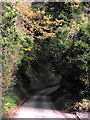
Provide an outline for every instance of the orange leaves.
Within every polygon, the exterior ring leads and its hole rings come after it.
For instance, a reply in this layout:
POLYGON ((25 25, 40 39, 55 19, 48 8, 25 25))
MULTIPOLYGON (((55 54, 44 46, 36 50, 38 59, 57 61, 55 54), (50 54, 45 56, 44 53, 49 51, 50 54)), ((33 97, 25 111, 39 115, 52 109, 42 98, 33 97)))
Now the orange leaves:
POLYGON ((46 27, 42 27, 46 30, 51 30, 51 29, 47 27, 49 26, 44 26, 46 27))
POLYGON ((52 22, 48 20, 48 21, 45 22, 50 25, 54 22, 52 22))
POLYGON ((39 14, 42 12, 38 11, 35 13, 39 14))
POLYGON ((47 16, 44 16, 43 19, 46 20, 47 20, 47 16))
POLYGON ((24 2, 20 4, 19 9, 20 12, 24 22, 25 27, 26 26, 28 33, 27 31, 28 35, 30 32, 30 35, 35 36, 35 38, 39 38, 40 39, 49 37, 53 37, 55 34, 53 30, 58 26, 59 27, 63 24, 60 24, 64 21, 63 20, 59 20, 57 19, 54 21, 50 21, 51 17, 52 18, 51 16, 47 16, 45 15, 45 11, 43 10, 41 11, 39 10, 35 12, 33 12, 30 8, 29 2, 27 3, 26 1, 24 4, 24 2), (28 22, 28 26, 27 24, 28 22))
POLYGON ((35 12, 39 15, 40 14, 44 15, 45 13, 45 11, 43 10, 41 11, 37 11, 35 12))
POLYGON ((79 7, 80 1, 81 0, 74 0, 76 1, 72 3, 71 6, 72 9, 77 9, 79 7))
POLYGON ((51 37, 55 35, 55 33, 48 33, 47 36, 51 37))
POLYGON ((37 14, 35 13, 33 13, 32 16, 32 18, 36 18, 37 14))
POLYGON ((33 31, 33 28, 30 28, 30 31, 33 31))
POLYGON ((78 8, 79 7, 79 3, 78 5, 74 5, 75 8, 78 8))
POLYGON ((41 39, 43 38, 43 36, 39 36, 36 38, 41 39))

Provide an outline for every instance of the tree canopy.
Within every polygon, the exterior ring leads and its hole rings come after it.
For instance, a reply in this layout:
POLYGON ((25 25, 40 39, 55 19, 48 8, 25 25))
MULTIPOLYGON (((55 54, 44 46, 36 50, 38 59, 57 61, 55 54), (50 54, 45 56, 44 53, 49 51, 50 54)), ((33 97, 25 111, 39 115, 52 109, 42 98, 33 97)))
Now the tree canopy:
POLYGON ((32 92, 32 91, 50 86, 58 84, 61 86, 57 93, 54 94, 60 98, 61 90, 62 92, 66 91, 67 95, 72 96, 72 94, 77 96, 74 101, 67 105, 66 106, 74 104, 74 102, 80 102, 84 98, 89 100, 89 91, 90 83, 89 79, 90 57, 90 35, 89 28, 90 26, 88 21, 89 17, 89 13, 88 9, 89 7, 89 3, 77 2, 48 2, 44 3, 16 2, 1 2, 2 14, 2 26, 1 30, 2 36, 2 65, 3 63, 2 72, 2 84, 3 98, 2 96, 3 102, 3 116, 6 117, 8 116, 10 110, 12 110, 21 100, 32 92))

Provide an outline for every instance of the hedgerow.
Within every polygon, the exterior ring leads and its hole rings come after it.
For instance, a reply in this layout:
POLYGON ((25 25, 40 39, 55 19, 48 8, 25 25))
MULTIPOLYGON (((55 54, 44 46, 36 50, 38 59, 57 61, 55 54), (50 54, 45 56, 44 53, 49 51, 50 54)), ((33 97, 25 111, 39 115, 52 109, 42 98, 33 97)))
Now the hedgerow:
MULTIPOLYGON (((1 30, 2 36, 2 66, 3 64, 2 71, 2 84, 3 98, 2 96, 3 102, 3 118, 8 117, 9 110, 13 110, 21 100, 21 98, 26 97, 34 89, 40 88, 44 83, 47 87, 51 78, 55 83, 56 76, 59 75, 59 79, 61 88, 69 93, 76 95, 80 97, 80 99, 84 98, 89 99, 88 92, 90 84, 89 81, 89 64, 90 60, 89 58, 90 52, 89 54, 90 49, 89 42, 90 37, 89 32, 88 14, 83 9, 87 4, 82 3, 78 2, 68 3, 67 2, 61 3, 44 3, 42 6, 42 3, 19 2, 9 3, 2 2, 2 26, 1 30), (51 77, 52 73, 55 77, 51 77), (19 24, 20 21, 23 24, 19 24), (39 4, 40 8, 37 7, 39 4), (18 26, 20 27, 18 30, 18 26)), ((60 89, 59 93, 62 90, 60 89)), ((68 107, 68 103, 67 104, 68 107)))

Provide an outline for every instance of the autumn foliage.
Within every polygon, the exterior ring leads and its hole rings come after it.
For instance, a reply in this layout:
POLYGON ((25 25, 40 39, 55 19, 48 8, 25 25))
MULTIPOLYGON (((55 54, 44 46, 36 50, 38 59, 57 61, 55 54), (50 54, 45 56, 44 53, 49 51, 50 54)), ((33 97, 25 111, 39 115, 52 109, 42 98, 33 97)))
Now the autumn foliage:
MULTIPOLYGON (((42 6, 42 3, 33 3, 35 8, 35 4, 37 7, 37 9, 34 9, 32 3, 26 2, 22 2, 2 3, 2 27, 1 31, 2 35, 2 76, 3 108, 3 114, 7 117, 9 112, 13 110, 17 105, 20 101, 31 93, 31 91, 39 89, 42 86, 46 85, 45 87, 49 86, 49 82, 51 82, 53 86, 58 79, 61 87, 56 94, 56 98, 60 103, 63 102, 63 108, 67 107, 77 101, 79 96, 80 100, 84 97, 88 98, 88 91, 90 86, 89 75, 89 67, 90 57, 89 59, 90 51, 90 43, 89 38, 90 40, 89 31, 88 14, 83 10, 84 6, 89 6, 85 3, 81 3, 78 1, 74 2, 56 3, 45 3, 46 7, 40 9, 38 6, 42 6), (64 101, 59 101, 60 95, 64 96, 64 101), (76 96, 72 102, 73 97, 72 95, 76 96), (71 102, 70 100, 71 97, 71 102)), ((78 110, 79 106, 81 107, 83 103, 80 103, 76 108, 78 110)), ((88 111, 87 105, 85 108, 88 111)))
POLYGON ((28 2, 26 3, 22 2, 22 3, 20 2, 19 6, 15 6, 17 7, 19 11, 21 16, 22 16, 23 20, 23 23, 25 27, 27 30, 26 34, 28 34, 35 38, 36 38, 40 40, 41 39, 46 39, 48 37, 53 37, 55 35, 55 31, 57 28, 62 26, 62 24, 63 20, 59 20, 57 19, 54 21, 49 20, 53 17, 49 16, 46 16, 46 14, 44 10, 40 11, 41 10, 35 11, 34 11, 30 8, 31 4, 30 1, 28 4, 28 2))

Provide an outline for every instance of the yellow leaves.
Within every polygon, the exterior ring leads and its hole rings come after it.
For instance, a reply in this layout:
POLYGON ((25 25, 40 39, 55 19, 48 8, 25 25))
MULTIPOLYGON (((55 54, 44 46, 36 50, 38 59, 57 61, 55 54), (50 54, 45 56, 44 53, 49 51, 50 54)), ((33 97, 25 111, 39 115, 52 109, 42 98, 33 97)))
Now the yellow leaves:
POLYGON ((55 19, 57 20, 52 23, 55 24, 57 26, 62 26, 62 22, 65 20, 61 20, 55 19))
POLYGON ((49 16, 49 20, 50 19, 53 17, 49 16))
POLYGON ((24 49, 26 51, 31 51, 31 50, 33 47, 34 46, 27 48, 21 48, 24 49))
POLYGON ((14 19, 16 20, 17 19, 17 15, 14 19))
POLYGON ((79 4, 73 6, 76 8, 80 7, 79 6, 79 4))
POLYGON ((80 1, 81 0, 74 0, 76 1, 72 3, 71 6, 72 9, 77 9, 79 7, 80 1))
POLYGON ((74 5, 71 5, 71 8, 74 9, 74 5))
POLYGON ((61 24, 58 25, 62 26, 62 22, 61 24))
POLYGON ((42 15, 46 14, 45 13, 45 11, 41 11, 42 15))
POLYGON ((45 21, 47 18, 47 16, 44 16, 45 21))
POLYGON ((76 24, 75 20, 74 22, 73 20, 73 26, 77 25, 76 24))
POLYGON ((59 23, 64 22, 64 20, 60 20, 56 19, 57 20, 53 22, 55 23, 59 23))
POLYGON ((56 20, 55 18, 56 22, 60 21, 56 18, 56 20))
POLYGON ((75 104, 75 109, 79 109, 79 111, 82 111, 84 108, 87 112, 89 108, 90 101, 86 99, 82 99, 82 101, 78 103, 77 101, 75 104))

